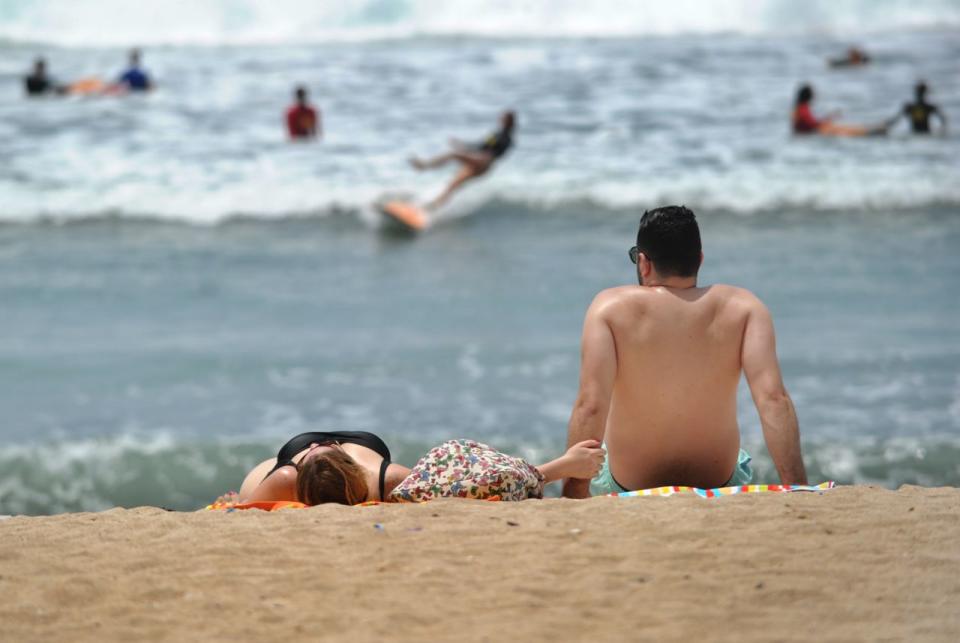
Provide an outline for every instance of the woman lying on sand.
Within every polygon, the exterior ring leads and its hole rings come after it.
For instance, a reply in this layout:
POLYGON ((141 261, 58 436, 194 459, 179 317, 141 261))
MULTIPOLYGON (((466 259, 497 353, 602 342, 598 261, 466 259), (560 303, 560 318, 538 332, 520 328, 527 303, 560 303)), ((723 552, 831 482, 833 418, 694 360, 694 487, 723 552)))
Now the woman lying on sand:
POLYGON ((239 493, 239 502, 271 501, 298 501, 308 505, 335 503, 351 505, 367 501, 407 501, 446 497, 484 498, 498 495, 503 500, 518 500, 541 497, 544 484, 565 478, 589 479, 596 475, 602 465, 605 453, 598 441, 590 440, 576 444, 559 458, 536 467, 519 458, 501 453, 485 445, 467 440, 453 440, 435 447, 411 469, 391 462, 390 450, 379 437, 371 433, 356 431, 302 433, 288 441, 274 458, 263 461, 246 475, 239 493))

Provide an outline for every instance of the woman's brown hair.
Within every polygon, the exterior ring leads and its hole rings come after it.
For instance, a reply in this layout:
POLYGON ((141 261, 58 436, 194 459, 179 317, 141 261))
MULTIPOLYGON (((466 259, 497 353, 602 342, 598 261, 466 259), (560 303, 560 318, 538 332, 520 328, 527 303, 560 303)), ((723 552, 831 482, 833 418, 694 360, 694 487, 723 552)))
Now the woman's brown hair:
POLYGON ((325 503, 335 503, 351 505, 366 501, 368 492, 365 471, 355 460, 342 451, 336 449, 317 456, 298 468, 297 485, 297 495, 300 501, 310 506, 325 503))

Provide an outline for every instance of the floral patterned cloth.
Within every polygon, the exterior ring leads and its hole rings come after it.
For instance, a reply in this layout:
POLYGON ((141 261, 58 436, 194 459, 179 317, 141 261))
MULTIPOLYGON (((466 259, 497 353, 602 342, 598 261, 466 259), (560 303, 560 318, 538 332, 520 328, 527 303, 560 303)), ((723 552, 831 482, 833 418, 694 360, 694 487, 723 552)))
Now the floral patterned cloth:
POLYGON ((502 500, 523 500, 529 498, 542 498, 544 479, 542 474, 525 460, 501 453, 484 444, 469 440, 451 440, 435 447, 417 462, 407 477, 389 494, 388 499, 395 502, 428 500, 443 497, 455 497, 475 499, 485 499, 497 496, 502 500))

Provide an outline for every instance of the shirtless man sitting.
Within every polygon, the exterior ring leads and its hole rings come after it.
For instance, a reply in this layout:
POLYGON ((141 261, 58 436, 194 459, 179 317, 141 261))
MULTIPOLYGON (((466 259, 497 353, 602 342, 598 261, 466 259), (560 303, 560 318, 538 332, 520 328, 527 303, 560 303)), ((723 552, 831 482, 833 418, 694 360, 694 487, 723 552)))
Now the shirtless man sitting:
POLYGON ((737 388, 741 373, 745 373, 762 425, 765 440, 783 485, 807 483, 800 447, 798 423, 792 401, 784 386, 776 354, 774 328, 769 311, 757 297, 745 289, 724 285, 697 287, 697 274, 703 258, 699 229, 693 212, 682 206, 667 206, 643 213, 635 245, 628 254, 637 266, 639 286, 621 286, 599 292, 587 312, 583 326, 580 385, 568 428, 568 446, 591 438, 605 443, 608 459, 594 480, 567 479, 562 494, 572 498, 672 485, 684 485, 705 488, 748 484, 752 476, 748 455, 741 450, 737 414, 737 388))

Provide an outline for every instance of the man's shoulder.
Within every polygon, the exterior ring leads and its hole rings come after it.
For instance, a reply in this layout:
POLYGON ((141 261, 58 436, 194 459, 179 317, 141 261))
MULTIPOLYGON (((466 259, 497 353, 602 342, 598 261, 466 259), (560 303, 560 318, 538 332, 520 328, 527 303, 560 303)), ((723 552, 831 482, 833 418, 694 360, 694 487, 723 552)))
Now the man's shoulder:
POLYGON ((716 284, 709 287, 710 295, 734 304, 746 307, 765 306, 758 296, 751 291, 742 287, 726 284, 716 284))
POLYGON ((643 288, 636 285, 624 285, 605 289, 596 294, 590 307, 606 307, 631 300, 642 295, 643 288))
MULTIPOLYGON (((625 285, 609 288, 601 291, 595 296, 591 305, 591 309, 602 311, 614 311, 626 307, 644 306, 646 301, 655 302, 657 297, 652 290, 638 285, 625 285)), ((727 284, 713 284, 702 289, 706 295, 716 300, 743 307, 745 309, 764 307, 763 303, 757 295, 745 288, 727 284)))
POLYGON ((596 294, 588 308, 587 313, 588 317, 609 319, 630 302, 641 288, 627 285, 604 289, 596 294))

